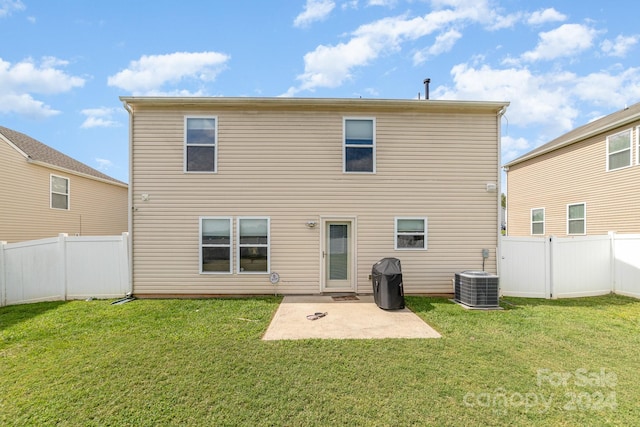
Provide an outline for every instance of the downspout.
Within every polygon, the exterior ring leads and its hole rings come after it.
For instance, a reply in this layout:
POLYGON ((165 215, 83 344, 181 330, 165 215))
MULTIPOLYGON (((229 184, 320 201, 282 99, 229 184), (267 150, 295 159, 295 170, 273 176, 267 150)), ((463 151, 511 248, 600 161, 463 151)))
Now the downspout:
POLYGON ((128 286, 129 290, 127 294, 128 298, 133 295, 133 208, 134 210, 133 201, 133 189, 132 191, 133 183, 133 124, 134 112, 130 105, 125 101, 123 101, 123 105, 129 114, 129 175, 128 198, 128 262, 129 266, 128 271, 128 286))
POLYGON ((501 211, 502 180, 501 155, 501 120, 507 109, 507 104, 498 111, 497 118, 497 139, 498 145, 497 150, 497 157, 498 161, 497 166, 497 202, 497 225, 496 229, 497 235, 496 262, 496 272, 500 278, 501 272, 502 246, 501 211))

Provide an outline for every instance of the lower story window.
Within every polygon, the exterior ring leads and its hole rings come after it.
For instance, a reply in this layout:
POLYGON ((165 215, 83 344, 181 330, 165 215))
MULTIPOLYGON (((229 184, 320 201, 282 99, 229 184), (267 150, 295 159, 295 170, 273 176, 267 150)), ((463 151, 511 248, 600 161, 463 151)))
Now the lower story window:
POLYGON ((583 202, 578 204, 567 205, 567 234, 572 235, 581 235, 586 234, 586 206, 583 202))
POLYGON ((531 235, 544 235, 544 208, 536 208, 531 210, 531 235))
POLYGON ((231 218, 209 217, 201 218, 200 227, 200 234, 201 258, 200 262, 201 268, 201 273, 231 273, 232 269, 232 253, 231 249, 232 235, 231 218))
POLYGON ((427 218, 396 218, 395 231, 395 249, 400 250, 427 250, 427 218))
POLYGON ((269 222, 269 218, 259 217, 243 217, 238 219, 238 273, 267 273, 270 271, 269 258, 270 251, 269 222))

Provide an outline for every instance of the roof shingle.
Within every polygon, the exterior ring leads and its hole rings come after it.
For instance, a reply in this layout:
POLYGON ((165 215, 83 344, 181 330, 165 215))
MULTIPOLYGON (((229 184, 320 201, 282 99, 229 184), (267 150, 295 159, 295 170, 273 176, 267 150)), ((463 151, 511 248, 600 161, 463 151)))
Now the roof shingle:
POLYGON ((8 140, 24 153, 32 160, 42 162, 57 167, 121 185, 127 185, 127 184, 111 177, 52 148, 23 133, 1 126, 0 127, 0 134, 8 140))

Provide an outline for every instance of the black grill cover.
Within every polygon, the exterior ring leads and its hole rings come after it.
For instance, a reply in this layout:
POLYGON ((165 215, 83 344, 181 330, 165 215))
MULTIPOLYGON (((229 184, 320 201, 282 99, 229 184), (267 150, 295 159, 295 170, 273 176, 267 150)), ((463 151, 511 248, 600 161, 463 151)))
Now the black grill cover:
POLYGON ((372 275, 374 299, 379 308, 386 309, 401 309, 405 307, 402 273, 400 260, 396 258, 384 258, 372 266, 372 275))

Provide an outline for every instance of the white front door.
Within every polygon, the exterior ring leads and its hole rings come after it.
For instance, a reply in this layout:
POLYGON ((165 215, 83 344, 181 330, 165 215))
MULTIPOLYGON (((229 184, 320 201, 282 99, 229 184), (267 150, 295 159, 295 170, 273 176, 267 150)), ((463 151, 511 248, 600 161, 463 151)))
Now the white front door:
POLYGON ((339 220, 327 220, 323 222, 323 274, 323 292, 355 292, 354 267, 354 253, 353 220, 339 220))

